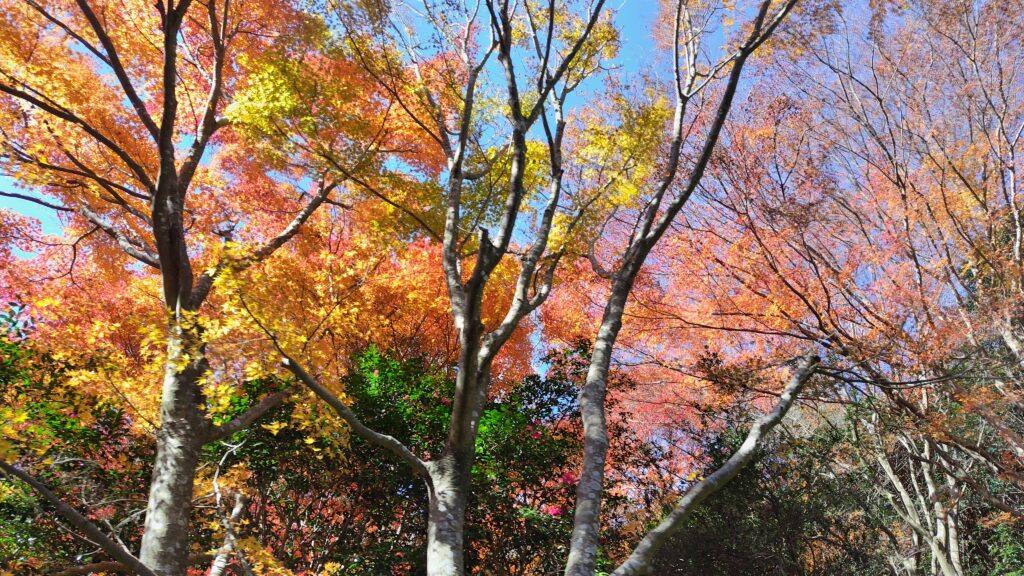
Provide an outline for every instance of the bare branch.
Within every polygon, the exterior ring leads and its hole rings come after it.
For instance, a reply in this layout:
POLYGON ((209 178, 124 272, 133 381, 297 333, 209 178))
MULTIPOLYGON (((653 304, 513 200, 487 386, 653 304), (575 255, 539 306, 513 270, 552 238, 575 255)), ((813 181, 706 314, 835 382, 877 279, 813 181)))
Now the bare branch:
POLYGON ((108 536, 94 524, 73 508, 65 503, 46 486, 27 473, 13 465, 0 461, 0 469, 6 474, 19 479, 27 484, 53 506, 56 510, 66 521, 79 530, 111 556, 140 576, 157 576, 152 571, 126 549, 108 536))
POLYGON ((226 57, 226 39, 222 37, 223 28, 227 21, 227 13, 231 3, 225 1, 223 19, 219 19, 216 12, 216 3, 210 0, 207 4, 207 8, 214 52, 214 68, 211 75, 212 79, 205 109, 191 148, 180 169, 179 180, 182 190, 187 188, 203 156, 210 138, 219 127, 216 115, 223 93, 223 73, 226 57))
POLYGON ((811 350, 800 359, 776 406, 769 413, 765 414, 753 425, 739 449, 716 471, 689 488, 672 512, 655 528, 647 534, 624 563, 613 572, 612 576, 637 576, 650 573, 649 563, 659 548, 665 544, 672 535, 682 528, 686 520, 697 506, 732 480, 754 457, 763 439, 785 416, 799 393, 815 372, 819 362, 817 355, 811 350))
POLYGON ((348 424, 357 435, 369 443, 389 451, 411 466, 415 472, 423 478, 430 478, 426 463, 414 454, 400 441, 394 437, 376 432, 365 425, 352 410, 333 394, 317 382, 307 371, 285 352, 276 337, 252 312, 242 300, 242 305, 252 319, 268 337, 273 345, 282 356, 282 366, 291 372, 308 388, 335 410, 338 415, 348 424))
POLYGON ((214 426, 210 428, 208 436, 204 439, 204 443, 215 442, 243 430, 270 411, 279 406, 292 395, 292 390, 284 390, 269 395, 240 415, 228 422, 220 426, 214 426))
POLYGON ((27 195, 16 193, 0 192, 0 197, 6 197, 28 201, 44 207, 59 211, 69 212, 73 212, 74 210, 65 206, 52 203, 27 195))
POLYGON ((81 214, 89 221, 99 228, 116 241, 118 245, 124 252, 145 264, 159 270, 161 266, 159 258, 149 247, 144 245, 141 241, 133 240, 104 220, 100 216, 83 204, 78 211, 81 214))
POLYGON ((135 89, 116 51, 114 44, 90 6, 87 0, 77 0, 77 4, 89 23, 101 44, 107 56, 104 60, 114 72, 127 98, 132 105, 138 116, 154 140, 158 139, 159 133, 158 128, 135 89))
POLYGON ((361 422, 354 412, 339 399, 321 385, 296 362, 282 351, 283 358, 282 366, 290 371, 305 385, 335 410, 338 415, 347 423, 358 436, 369 443, 389 451, 411 466, 417 474, 424 478, 429 478, 429 473, 425 462, 415 455, 400 441, 389 435, 382 434, 371 429, 361 422))

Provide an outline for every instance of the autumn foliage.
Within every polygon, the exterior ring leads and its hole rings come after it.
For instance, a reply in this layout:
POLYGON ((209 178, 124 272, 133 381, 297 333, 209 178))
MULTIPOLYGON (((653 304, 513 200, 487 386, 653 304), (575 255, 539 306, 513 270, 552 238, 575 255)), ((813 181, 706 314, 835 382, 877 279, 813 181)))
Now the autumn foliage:
POLYGON ((1024 223, 1021 204, 1024 115, 1024 11, 1013 2, 960 1, 676 0, 615 6, 601 0, 389 2, 0 0, 0 569, 5 574, 135 573, 145 576, 424 574, 869 574, 967 576, 1024 571, 1024 223))

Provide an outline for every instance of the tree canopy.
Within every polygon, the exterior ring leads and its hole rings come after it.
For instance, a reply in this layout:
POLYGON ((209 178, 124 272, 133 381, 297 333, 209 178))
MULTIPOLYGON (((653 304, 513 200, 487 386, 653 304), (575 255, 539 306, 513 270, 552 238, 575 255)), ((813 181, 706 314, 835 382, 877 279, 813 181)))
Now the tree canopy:
POLYGON ((799 574, 972 576, 1024 573, 1024 190, 1024 5, 1020 1, 606 0, 157 0, 0 0, 0 570, 0 574, 187 576, 799 574))

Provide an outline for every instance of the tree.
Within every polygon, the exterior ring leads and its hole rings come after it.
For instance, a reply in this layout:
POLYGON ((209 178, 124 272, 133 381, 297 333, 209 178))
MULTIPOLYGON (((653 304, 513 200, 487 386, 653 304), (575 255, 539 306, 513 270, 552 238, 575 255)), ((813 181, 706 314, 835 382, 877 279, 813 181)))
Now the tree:
MULTIPOLYGON (((394 98, 445 156, 448 170, 436 180, 426 178, 427 189, 442 190, 443 230, 430 229, 427 218, 416 215, 428 234, 442 241, 442 260, 459 347, 452 415, 444 452, 426 461, 397 439, 369 429, 302 366, 294 353, 282 347, 286 367, 337 410, 360 436, 395 454, 429 482, 430 515, 427 570, 432 574, 463 573, 463 528, 481 409, 490 389, 493 360, 524 319, 547 299, 562 257, 587 245, 586 223, 618 219, 617 209, 636 214, 635 234, 617 234, 619 260, 613 266, 611 296, 598 335, 582 406, 587 436, 567 574, 589 574, 594 571, 607 444, 604 416, 607 373, 624 306, 645 259, 700 183, 732 104, 745 63, 788 15, 795 2, 757 4, 736 48, 704 67, 701 42, 721 10, 715 6, 672 4, 671 84, 674 105, 666 117, 664 100, 652 102, 646 110, 648 134, 631 134, 634 124, 571 128, 566 105, 616 50, 615 32, 599 1, 576 17, 566 6, 488 2, 481 7, 440 6, 428 1, 408 19, 386 11, 345 9, 329 12, 346 29, 370 40, 356 47, 358 61, 384 92, 394 98), (488 326, 481 314, 492 275, 511 253, 519 254, 513 297, 502 320, 488 326), (721 75, 725 77, 716 112, 709 118, 689 118, 688 110, 721 75), (682 157, 690 123, 708 130, 690 167, 682 157), (571 142, 587 159, 596 148, 601 166, 567 166, 563 147, 571 142), (614 137, 622 133, 649 164, 636 168, 631 149, 616 149, 614 137), (634 192, 622 198, 608 190, 631 178, 634 192), (488 67, 492 56, 498 60, 493 79, 488 67), (494 111, 483 107, 490 101, 501 103, 494 111), (670 133, 663 150, 659 134, 670 133), (602 145, 611 147, 601 159, 602 145)), ((377 187, 370 192, 412 214, 417 209, 377 187)))
POLYGON ((1013 88, 1021 61, 1018 43, 994 40, 1012 36, 1013 18, 1002 3, 913 3, 901 6, 879 3, 870 22, 864 18, 866 6, 851 6, 830 32, 778 59, 763 72, 778 82, 779 92, 759 98, 739 122, 678 237, 677 251, 660 262, 666 281, 642 293, 644 320, 661 322, 661 350, 640 339, 632 346, 665 377, 691 382, 687 345, 708 340, 715 351, 738 360, 747 357, 752 370, 799 341, 822 341, 828 350, 828 367, 820 372, 840 383, 835 400, 866 405, 857 425, 874 451, 863 465, 877 468, 878 497, 893 500, 886 514, 898 516, 900 546, 918 551, 901 570, 961 575, 967 537, 955 534, 970 498, 984 499, 994 521, 1014 526, 1022 510, 1011 485, 1019 483, 1019 376, 1006 311, 1018 306, 1015 254, 1016 177, 1018 134, 1004 127, 1021 125, 1020 102, 1013 88), (668 339, 682 328, 691 336, 679 345, 668 339), (714 255, 708 260, 691 259, 698 252, 714 255))
MULTIPOLYGON (((29 191, 1 193, 58 212, 69 241, 48 240, 23 222, 15 222, 22 243, 33 246, 38 258, 4 269, 4 295, 27 297, 37 309, 66 304, 52 314, 48 332, 63 341, 70 352, 113 339, 126 377, 146 384, 135 398, 160 398, 153 423, 157 439, 145 528, 137 558, 73 510, 52 501, 62 515, 97 542, 115 559, 143 574, 182 575, 188 567, 188 524, 195 470, 201 446, 251 422, 284 399, 286 392, 271 394, 232 422, 219 422, 207 409, 210 380, 223 376, 220 366, 211 367, 210 338, 231 332, 231 315, 211 310, 208 301, 221 283, 267 259, 298 233, 345 180, 313 167, 299 145, 322 120, 336 121, 317 140, 338 150, 352 175, 375 163, 374 150, 400 142, 387 128, 388 102, 369 96, 357 78, 328 95, 332 108, 319 107, 314 92, 305 101, 288 100, 272 89, 274 56, 338 69, 344 56, 324 42, 322 26, 289 3, 219 2, 97 5, 85 1, 48 3, 5 1, 0 46, 0 117, 4 171, 29 191), (266 143, 246 139, 246 127, 261 120, 259 113, 307 131, 285 132, 284 139, 297 145, 277 148, 277 164, 269 163, 266 143), (350 115, 339 119, 338 110, 348 107, 350 115), (159 378, 164 383, 158 393, 152 385, 159 378)), ((49 493, 23 471, 4 462, 3 470, 49 493)), ((102 370, 94 370, 83 386, 107 382, 102 370)))
MULTIPOLYGON (((336 562, 352 574, 423 573, 426 561, 427 486, 401 462, 374 458, 377 448, 358 439, 351 444, 345 466, 339 467, 299 430, 272 430, 253 428, 232 440, 231 444, 246 443, 223 462, 223 467, 240 466, 252 475, 244 487, 252 501, 250 528, 239 530, 273 551, 281 551, 282 564, 293 570, 320 570, 326 562, 336 562), (314 463, 308 462, 311 444, 317 451, 314 463), (347 487, 335 494, 335 486, 347 487)), ((577 381, 586 350, 570 349, 547 358, 552 367, 545 377, 532 375, 506 389, 485 405, 477 447, 478 461, 472 475, 473 497, 467 511, 467 572, 503 574, 535 574, 555 571, 561 565, 571 524, 572 470, 579 457, 582 440, 577 381)), ((449 397, 454 381, 436 374, 421 360, 391 358, 372 348, 360 355, 345 387, 352 408, 379 432, 406 439, 410 449, 427 452, 442 441, 452 405, 439 400, 449 397)), ((624 430, 616 444, 617 459, 610 483, 626 484, 626 471, 656 458, 655 450, 624 430)), ((628 536, 609 522, 603 532, 611 540, 623 540, 628 536)), ((269 416, 275 421, 287 421, 287 406, 269 416)))
MULTIPOLYGON (((591 287, 605 299, 580 405, 585 436, 566 574, 590 576, 596 568, 609 439, 606 399, 612 356, 628 302, 647 260, 705 179, 747 66, 793 10, 795 1, 668 4, 667 74, 640 78, 656 87, 638 98, 617 81, 602 91, 596 81, 612 78, 618 33, 603 0, 585 3, 426 4, 407 14, 378 2, 328 3, 305 13, 290 4, 171 4, 95 11, 86 1, 68 7, 11 2, 3 43, 5 165, 32 193, 3 193, 59 211, 75 240, 55 243, 26 228, 42 257, 6 272, 5 290, 22 294, 50 317, 39 337, 73 334, 65 349, 114 342, 107 359, 137 381, 163 377, 150 501, 138 559, 55 498, 53 504, 122 563, 144 574, 181 575, 187 569, 190 504, 201 447, 250 425, 293 391, 274 390, 239 414, 228 408, 246 383, 268 376, 265 334, 294 378, 327 404, 356 436, 394 455, 428 484, 427 569, 431 575, 464 573, 465 525, 484 407, 499 387, 516 381, 508 367, 528 362, 530 315, 547 300, 564 262, 585 257, 600 280, 591 287), (373 429, 343 400, 344 350, 391 319, 358 308, 387 301, 367 288, 396 293, 381 277, 407 262, 436 263, 442 271, 452 325, 431 330, 438 356, 454 352, 451 411, 443 447, 415 450, 400 438, 373 429), (61 290, 76 293, 75 306, 57 306, 61 290), (597 101, 572 114, 582 95, 597 101), (58 278, 36 287, 38 272, 58 278), (104 290, 70 290, 85 281, 104 290), (722 47, 708 45, 716 33, 726 38, 722 47), (149 304, 160 293, 160 311, 149 304)), ((664 523, 642 542, 620 573, 647 571, 651 554, 697 505, 739 473, 818 367, 815 355, 802 351, 779 403, 752 427, 747 440, 723 468, 692 488, 664 523)), ((416 309, 402 318, 436 319, 437 301, 416 309)), ((81 385, 110 381, 100 370, 79 372, 81 385)), ((5 462, 4 470, 51 494, 23 471, 5 462)), ((304 422, 312 426, 314 409, 301 403, 304 422)), ((427 276, 409 276, 421 289, 427 276)))

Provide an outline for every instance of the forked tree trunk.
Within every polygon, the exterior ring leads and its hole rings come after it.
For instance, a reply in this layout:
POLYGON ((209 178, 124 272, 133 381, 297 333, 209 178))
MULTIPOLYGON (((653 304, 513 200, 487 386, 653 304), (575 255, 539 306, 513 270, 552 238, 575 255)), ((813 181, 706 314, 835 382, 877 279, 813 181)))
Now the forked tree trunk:
POLYGON ((489 385, 490 349, 481 350, 481 337, 483 326, 479 319, 479 302, 468 308, 471 319, 463 333, 458 375, 456 379, 456 397, 453 408, 448 440, 443 454, 435 460, 424 463, 429 477, 427 481, 429 505, 428 525, 427 574, 431 576, 460 576, 464 574, 464 535, 465 515, 470 489, 470 481, 480 417, 489 385))

